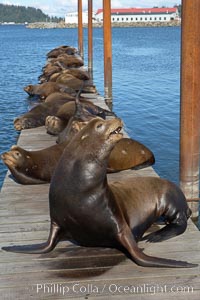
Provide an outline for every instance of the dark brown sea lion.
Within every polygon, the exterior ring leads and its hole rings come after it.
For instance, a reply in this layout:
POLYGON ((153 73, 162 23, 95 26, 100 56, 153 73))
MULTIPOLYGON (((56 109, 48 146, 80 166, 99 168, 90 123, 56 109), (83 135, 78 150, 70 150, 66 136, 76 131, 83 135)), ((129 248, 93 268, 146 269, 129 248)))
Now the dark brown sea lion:
MULTIPOLYGON (((88 122, 79 122, 75 121, 72 125, 72 129, 66 141, 41 150, 33 151, 28 151, 18 146, 12 146, 10 151, 6 152, 1 155, 2 160, 9 169, 11 173, 17 182, 23 184, 37 184, 50 182, 52 175, 61 156, 71 137, 82 129, 88 122)), ((108 162, 107 172, 116 172, 128 169, 140 169, 152 165, 155 161, 153 153, 146 147, 140 143, 134 140, 126 138, 123 138, 116 144, 110 154, 108 162)))
POLYGON ((70 74, 77 78, 81 80, 89 80, 90 78, 88 73, 85 69, 81 68, 69 68, 71 69, 67 69, 62 72, 62 73, 66 74, 70 74))
MULTIPOLYGON (((79 90, 82 85, 82 81, 80 85, 76 85, 76 89, 72 88, 72 84, 71 86, 66 83, 62 84, 64 83, 53 82, 49 81, 51 82, 46 82, 41 84, 31 85, 24 87, 24 91, 28 93, 29 96, 38 96, 41 100, 45 100, 50 94, 57 92, 72 94, 72 95, 77 91, 79 90)), ((93 85, 87 85, 83 87, 82 92, 85 93, 96 93, 97 91, 95 86, 93 85)))
POLYGON ((43 150, 33 151, 27 151, 20 147, 16 145, 12 146, 10 151, 4 153, 0 156, 9 169, 11 173, 17 182, 23 184, 38 184, 50 182, 51 177, 56 165, 58 161, 61 156, 64 149, 64 144, 57 144, 43 150))
POLYGON ((75 77, 81 80, 90 80, 89 75, 87 71, 80 67, 81 68, 76 68, 62 69, 61 67, 57 66, 56 66, 51 62, 50 62, 42 69, 43 73, 39 76, 39 79, 41 83, 49 81, 53 81, 55 82, 58 76, 62 74, 70 74, 75 77))
POLYGON ((71 69, 67 69, 60 72, 61 71, 57 72, 54 72, 49 78, 50 81, 54 81, 59 77, 57 76, 64 75, 70 75, 80 80, 82 80, 86 81, 90 79, 89 76, 88 72, 87 71, 82 69, 83 68, 69 68, 71 69))
MULTIPOLYGON (((58 102, 62 100, 66 100, 66 104, 69 101, 75 101, 76 93, 72 94, 57 92, 50 94, 44 101, 44 102, 49 103, 54 103, 58 102)), ((84 98, 79 99, 81 100, 84 98)))
POLYGON ((14 120, 14 126, 16 130, 21 130, 30 128, 34 128, 45 124, 46 117, 49 115, 56 115, 57 112, 62 105, 66 103, 66 99, 61 99, 55 102, 45 103, 40 103, 32 108, 31 110, 22 115, 18 117, 14 120))
POLYGON ((78 52, 76 48, 69 46, 62 46, 58 47, 54 49, 53 49, 47 53, 47 58, 55 58, 59 56, 61 54, 65 53, 69 55, 73 55, 77 53, 78 52))
POLYGON ((97 92, 96 88, 91 82, 91 81, 84 79, 85 80, 78 78, 77 77, 68 72, 63 72, 58 76, 57 77, 55 82, 60 85, 66 86, 66 85, 71 88, 77 91, 82 87, 84 81, 84 87, 82 88, 82 92, 91 93, 95 93, 97 92))
POLYGON ((75 90, 71 88, 66 85, 64 86, 59 84, 55 82, 45 82, 45 83, 33 85, 29 85, 25 87, 24 86, 24 91, 28 93, 29 96, 38 96, 43 100, 51 94, 57 92, 66 92, 70 94, 75 92, 75 90))
POLYGON ((62 69, 73 68, 71 67, 76 68, 81 67, 85 64, 84 63, 82 59, 79 55, 74 55, 60 54, 58 57, 51 59, 51 63, 54 65, 61 67, 62 69))
MULTIPOLYGON (((34 107, 29 111, 21 116, 20 116, 14 120, 14 126, 16 130, 21 130, 45 125, 45 121, 48 116, 56 116, 60 117, 64 119, 65 117, 65 127, 70 117, 74 114, 75 110, 75 103, 72 99, 66 100, 69 98, 67 94, 66 97, 53 97, 46 102, 40 103, 34 107), (61 109, 62 105, 64 107, 61 109)), ((84 108, 92 114, 92 113, 99 116, 106 114, 113 115, 111 112, 104 110, 97 106, 96 106, 86 99, 81 97, 80 99, 83 104, 84 108)))
MULTIPOLYGON (((59 110, 57 111, 56 116, 49 116, 46 118, 45 125, 48 133, 53 135, 57 135, 63 131, 67 125, 69 120, 75 113, 76 108, 76 104, 75 101, 70 101, 72 102, 68 102, 61 106, 59 110)), ((116 115, 112 112, 102 108, 94 104, 90 101, 89 101, 85 98, 80 98, 81 102, 82 108, 81 116, 79 116, 79 120, 86 121, 88 120, 88 116, 98 116, 104 119, 108 116, 112 116, 116 115)), ((65 139, 65 135, 64 132, 61 137, 60 135, 59 142, 59 143, 64 141, 65 139)))
POLYGON ((56 73, 60 74, 60 73, 62 70, 62 68, 58 66, 54 66, 53 64, 49 63, 42 69, 43 71, 43 72, 38 78, 41 83, 42 83, 46 82, 50 80, 51 76, 56 73))
POLYGON ((55 71, 55 73, 50 76, 51 77, 44 79, 47 81, 52 82, 56 82, 56 81, 60 75, 61 73, 62 72, 58 72, 56 73, 55 71))
POLYGON ((63 155, 58 163, 50 185, 49 200, 51 224, 49 238, 45 243, 33 245, 2 247, 3 250, 22 253, 45 253, 53 250, 59 241, 67 239, 84 246, 118 247, 126 250, 132 259, 140 266, 190 268, 198 265, 186 262, 154 257, 146 255, 137 247, 137 242, 151 225, 161 216, 166 219, 167 225, 150 236, 152 241, 165 240, 180 234, 185 231, 190 211, 183 193, 176 185, 168 181, 155 177, 139 177, 108 184, 106 172, 108 158, 111 150, 122 137, 121 131, 122 123, 120 119, 104 120, 97 118, 90 121, 79 133, 75 135, 65 149, 63 155))
POLYGON ((48 116, 45 121, 45 125, 47 133, 51 135, 57 135, 61 132, 66 128, 66 121, 64 121, 61 119, 55 116, 48 116))
POLYGON ((108 162, 107 171, 108 172, 116 172, 129 169, 137 170, 154 164, 155 163, 155 159, 154 155, 151 150, 141 143, 135 140, 128 138, 123 138, 118 142, 117 142, 111 151, 108 162))

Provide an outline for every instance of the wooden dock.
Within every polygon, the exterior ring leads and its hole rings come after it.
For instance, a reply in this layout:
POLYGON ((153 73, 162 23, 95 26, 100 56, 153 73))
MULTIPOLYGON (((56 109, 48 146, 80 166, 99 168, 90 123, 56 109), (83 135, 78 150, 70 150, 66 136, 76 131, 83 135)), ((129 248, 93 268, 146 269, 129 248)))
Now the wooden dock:
MULTIPOLYGON (((184 300, 189 299, 195 300, 200 299, 200 232, 190 220, 185 234, 165 242, 153 244, 140 242, 139 246, 149 255, 198 263, 198 267, 190 269, 154 268, 144 268, 138 266, 118 250, 103 248, 87 248, 74 245, 69 242, 61 242, 51 253, 39 255, 8 253, 0 249, 0 299, 5 300, 17 299, 21 300, 36 299, 100 299, 145 299, 164 300, 169 299, 184 300)), ((49 231, 49 221, 48 196, 49 184, 26 186, 15 183, 8 172, 3 185, 0 196, 0 229, 1 233, 0 246, 30 244, 38 243, 46 241, 49 231)), ((46 134, 45 127, 23 130, 17 144, 29 150, 38 150, 54 144, 56 138, 46 134)), ((152 167, 137 171, 125 171, 109 175, 109 179, 114 179, 132 176, 158 176, 152 167)), ((100 96, 95 97, 95 104, 105 105, 100 96)))

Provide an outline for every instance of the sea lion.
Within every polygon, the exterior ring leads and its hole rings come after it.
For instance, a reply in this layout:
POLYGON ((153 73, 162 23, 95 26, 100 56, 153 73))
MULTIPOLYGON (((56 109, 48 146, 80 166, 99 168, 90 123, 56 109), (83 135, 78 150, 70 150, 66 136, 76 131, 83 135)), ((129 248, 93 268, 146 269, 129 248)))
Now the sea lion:
POLYGON ((31 110, 22 115, 18 117, 14 120, 14 126, 16 130, 21 130, 30 128, 34 128, 45 124, 46 117, 49 115, 56 115, 57 112, 62 105, 66 103, 66 99, 62 98, 55 102, 40 103, 32 108, 31 110))
POLYGON ((60 118, 56 116, 47 116, 45 122, 46 131, 48 134, 57 136, 58 135, 65 130, 66 126, 67 126, 69 118, 68 120, 63 120, 60 118))
POLYGON ((51 58, 55 58, 59 56, 61 54, 65 53, 69 55, 73 55, 77 53, 78 53, 77 49, 73 47, 69 46, 61 46, 59 47, 58 47, 54 49, 53 49, 47 53, 47 57, 48 59, 51 58))
POLYGON ((84 80, 85 81, 90 79, 89 75, 87 71, 81 68, 74 68, 66 69, 61 71, 56 69, 60 67, 53 66, 48 64, 43 73, 41 76, 42 78, 43 76, 46 81, 56 81, 57 78, 61 75, 67 74, 73 76, 78 79, 80 80, 84 80))
POLYGON ((78 54, 72 55, 68 55, 64 53, 59 55, 55 58, 52 58, 51 61, 51 63, 62 68, 62 69, 73 68, 71 67, 76 68, 81 67, 85 64, 84 63, 81 57, 82 56, 76 55, 78 54))
POLYGON ((24 87, 24 91, 28 93, 29 96, 37 96, 41 99, 43 100, 49 96, 51 94, 57 92, 65 92, 70 94, 75 92, 75 90, 66 85, 61 85, 55 82, 47 82, 43 83, 34 85, 26 85, 28 86, 24 87))
POLYGON ((57 144, 43 150, 33 151, 27 151, 19 146, 15 145, 11 147, 10 151, 6 152, 1 155, 2 160, 6 164, 14 178, 18 183, 29 185, 27 184, 39 184, 46 183, 50 182, 51 177, 56 165, 58 161, 61 156, 64 149, 64 144, 57 144))
POLYGON ((137 245, 137 241, 141 238, 147 229, 161 216, 165 218, 167 225, 153 234, 150 240, 165 240, 184 232, 187 226, 187 219, 191 213, 183 193, 176 185, 166 180, 155 177, 146 177, 134 178, 108 184, 106 172, 108 158, 111 150, 122 137, 121 131, 122 123, 121 119, 103 120, 95 117, 82 130, 73 137, 65 149, 61 158, 58 163, 50 184, 49 200, 51 224, 49 238, 45 243, 33 245, 3 247, 2 250, 21 253, 46 253, 54 249, 58 242, 65 239, 71 240, 82 246, 118 247, 126 250, 132 259, 140 266, 190 268, 198 265, 186 262, 154 257, 144 254, 137 245))
POLYGON ((89 80, 90 78, 88 71, 84 70, 86 69, 80 68, 69 68, 71 69, 67 69, 61 72, 64 74, 70 74, 77 78, 81 80, 89 80))
MULTIPOLYGON (((73 135, 77 134, 88 122, 82 122, 74 121, 72 124, 72 128, 66 141, 41 150, 31 151, 26 150, 16 145, 11 147, 10 151, 4 153, 0 156, 4 163, 9 169, 16 181, 21 184, 39 184, 51 182, 52 175, 61 156, 65 148, 68 144, 73 135)), ((140 169, 152 165, 155 161, 153 153, 146 147, 140 143, 134 140, 126 138, 122 138, 114 147, 110 154, 108 162, 107 171, 108 173, 131 169, 140 169)))
POLYGON ((49 80, 53 74, 58 73, 59 75, 62 70, 61 67, 52 65, 53 64, 49 63, 42 69, 43 72, 38 78, 41 83, 43 83, 49 81, 49 80))
MULTIPOLYGON (((82 81, 80 85, 76 85, 76 88, 74 88, 66 83, 61 83, 49 81, 44 83, 33 85, 26 85, 28 86, 24 87, 24 91, 28 93, 29 96, 38 96, 41 100, 45 100, 50 94, 57 92, 72 94, 72 95, 81 88, 82 84, 82 81)), ((85 93, 96 93, 97 91, 95 86, 93 85, 87 85, 83 87, 82 92, 85 93)))
MULTIPOLYGON (((14 125, 15 129, 20 131, 20 130, 32 128, 45 125, 45 121, 46 119, 49 115, 53 116, 57 116, 58 110, 59 112, 59 116, 65 115, 67 120, 74 114, 75 110, 75 98, 76 97, 70 98, 67 93, 65 97, 59 97, 60 93, 54 97, 53 98, 53 93, 51 100, 49 96, 49 98, 47 102, 43 102, 38 104, 35 106, 29 111, 22 115, 18 117, 14 120, 14 125), (60 109, 63 105, 63 109, 60 110, 60 109), (69 112, 66 110, 69 109, 69 112)), ((88 110, 92 112, 92 107, 96 107, 90 101, 85 98, 80 97, 82 98, 79 99, 86 105, 88 110)), ((104 112, 105 111, 99 108, 98 113, 98 115, 103 114, 104 112)), ((65 125, 66 127, 67 122, 66 120, 65 125)), ((94 108, 93 111, 95 112, 94 108)))
MULTIPOLYGON (((64 130, 67 125, 69 120, 75 113, 76 108, 76 104, 75 101, 70 101, 61 106, 59 110, 57 111, 56 116, 48 116, 46 119, 45 124, 47 131, 47 133, 54 135, 58 135, 59 134, 64 130)), ((87 121, 89 116, 98 116, 104 119, 108 116, 114 116, 116 115, 112 112, 108 110, 102 108, 94 104, 90 101, 89 101, 85 98, 80 98, 82 107, 81 112, 79 116, 79 120, 83 121, 87 121)), ((63 132, 61 136, 59 138, 59 143, 64 141, 65 139, 65 133, 63 132)))
MULTIPOLYGON (((67 103, 69 101, 75 101, 75 99, 76 93, 72 94, 57 92, 51 94, 45 98, 44 102, 49 103, 55 103, 63 100, 67 100, 65 102, 67 103)), ((80 100, 84 99, 82 98, 84 97, 80 98, 80 100)))

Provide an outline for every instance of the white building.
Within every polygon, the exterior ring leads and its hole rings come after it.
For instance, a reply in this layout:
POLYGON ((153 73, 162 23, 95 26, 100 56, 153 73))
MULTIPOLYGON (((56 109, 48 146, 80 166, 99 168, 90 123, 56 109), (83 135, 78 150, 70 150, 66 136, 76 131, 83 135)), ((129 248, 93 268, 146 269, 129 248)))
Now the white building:
MULTIPOLYGON (((78 24, 78 12, 69 12, 71 13, 67 13, 65 16, 65 23, 68 24, 78 24)), ((83 24, 87 24, 88 22, 88 11, 83 11, 82 14, 82 22, 83 24)), ((93 12, 93 18, 95 18, 95 12, 93 12)))
MULTIPOLYGON (((178 19, 178 10, 175 6, 174 8, 131 8, 115 9, 111 9, 111 22, 167 22, 171 20, 178 19)), ((99 9, 96 13, 95 17, 98 22, 102 22, 103 20, 103 9, 99 9)))

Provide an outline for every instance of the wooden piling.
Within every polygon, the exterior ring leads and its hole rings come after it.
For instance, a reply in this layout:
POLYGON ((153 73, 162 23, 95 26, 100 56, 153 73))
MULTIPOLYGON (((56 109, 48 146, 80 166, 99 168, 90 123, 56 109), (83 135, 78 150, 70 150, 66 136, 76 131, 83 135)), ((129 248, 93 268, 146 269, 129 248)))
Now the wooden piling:
POLYGON ((112 43, 111 22, 111 1, 109 0, 103 0, 103 23, 104 43, 104 96, 106 100, 107 103, 112 102, 112 43))
POLYGON ((88 71, 91 79, 93 79, 93 24, 92 20, 93 10, 93 2, 92 0, 88 0, 88 71))
POLYGON ((84 58, 83 55, 84 57, 83 48, 83 32, 82 15, 82 0, 78 0, 78 49, 81 57, 84 58))
MULTIPOLYGON (((200 36, 199 32, 200 28, 200 0, 182 0, 182 21, 181 52, 181 105, 180 128, 180 185, 187 198, 193 199, 199 197, 199 167, 200 159, 199 161, 200 147, 200 90, 199 86, 200 74, 200 36)), ((198 202, 191 202, 190 204, 193 214, 192 213, 193 218, 197 218, 198 214, 199 206, 198 202)))

